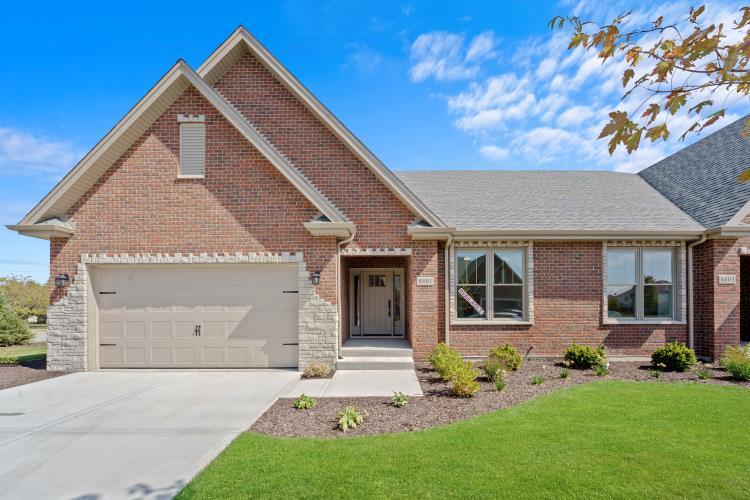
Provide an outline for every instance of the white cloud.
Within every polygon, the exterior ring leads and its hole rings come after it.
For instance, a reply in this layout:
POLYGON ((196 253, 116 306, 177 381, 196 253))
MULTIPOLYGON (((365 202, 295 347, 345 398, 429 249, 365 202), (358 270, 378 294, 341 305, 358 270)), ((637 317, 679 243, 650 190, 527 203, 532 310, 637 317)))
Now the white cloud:
MULTIPOLYGON (((607 153, 607 140, 596 139, 612 110, 625 110, 635 114, 645 95, 637 92, 622 100, 622 74, 627 66, 622 53, 603 64, 596 52, 580 49, 568 50, 570 31, 556 31, 545 37, 532 37, 519 41, 509 57, 503 57, 503 71, 489 72, 498 44, 492 32, 485 32, 475 37, 464 52, 464 35, 439 31, 441 42, 451 41, 451 51, 439 43, 430 43, 436 53, 449 56, 428 58, 426 49, 416 50, 421 37, 412 46, 412 77, 416 82, 433 76, 436 80, 469 79, 465 86, 444 98, 455 127, 480 138, 479 154, 486 159, 493 155, 493 148, 526 162, 529 167, 543 165, 547 168, 602 168, 631 172, 639 171, 698 138, 692 135, 686 143, 676 140, 697 118, 686 113, 689 106, 668 119, 672 136, 668 142, 652 143, 644 138, 637 153, 629 155, 619 149, 612 157, 607 153), (421 69, 419 62, 431 62, 421 69)), ((622 28, 646 25, 660 15, 683 22, 691 5, 683 0, 669 3, 635 5, 633 11, 622 28)), ((604 24, 628 9, 627 5, 585 0, 564 6, 569 12, 604 24)), ((730 26, 738 14, 738 7, 726 1, 718 0, 705 7, 704 22, 730 26)), ((737 116, 750 112, 750 103, 745 99, 728 100, 725 105, 737 116)), ((719 104, 726 96, 726 92, 718 91, 710 97, 719 104)), ((733 120, 728 116, 710 129, 715 130, 733 120)), ((636 78, 646 64, 636 69, 636 78)), ((696 102, 710 96, 696 96, 696 102)), ((502 47, 512 49, 506 41, 502 47)))
POLYGON ((467 49, 465 49, 465 35, 441 31, 420 34, 412 44, 410 54, 412 65, 410 69, 410 76, 413 81, 417 82, 425 80, 431 77, 440 81, 470 79, 478 75, 481 62, 495 55, 494 50, 496 42, 493 32, 489 31, 480 34, 472 39, 467 49))
POLYGON ((485 158, 489 160, 496 161, 500 161, 506 159, 510 155, 510 151, 508 149, 499 147, 494 145, 487 145, 480 148, 480 154, 485 158))
POLYGON ((465 57, 466 61, 477 61, 491 57, 495 55, 494 49, 496 44, 496 42, 493 31, 487 31, 475 37, 472 41, 468 49, 465 57))
POLYGON ((347 61, 344 67, 351 67, 355 69, 360 76, 364 78, 373 74, 384 62, 383 56, 378 52, 365 45, 353 44, 349 46, 351 50, 347 58, 347 61))
POLYGON ((82 156, 80 151, 70 142, 50 139, 42 137, 10 127, 0 127, 0 175, 14 175, 18 176, 39 175, 45 175, 60 176, 72 167, 77 160, 82 156))

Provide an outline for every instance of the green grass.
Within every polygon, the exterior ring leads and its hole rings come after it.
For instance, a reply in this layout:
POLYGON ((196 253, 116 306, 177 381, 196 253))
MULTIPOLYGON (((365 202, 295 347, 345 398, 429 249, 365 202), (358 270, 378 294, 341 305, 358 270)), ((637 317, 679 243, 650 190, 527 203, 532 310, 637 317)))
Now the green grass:
POLYGON ((241 435, 179 494, 179 499, 208 498, 356 498, 489 497, 538 498, 563 497, 594 498, 750 498, 750 391, 741 388, 692 384, 670 384, 605 381, 564 389, 521 405, 455 424, 419 432, 344 439, 300 439, 276 438, 250 433, 241 435))
POLYGON ((41 359, 45 359, 47 351, 47 346, 45 342, 41 344, 33 344, 5 347, 0 347, 0 365, 16 364, 21 362, 41 359))

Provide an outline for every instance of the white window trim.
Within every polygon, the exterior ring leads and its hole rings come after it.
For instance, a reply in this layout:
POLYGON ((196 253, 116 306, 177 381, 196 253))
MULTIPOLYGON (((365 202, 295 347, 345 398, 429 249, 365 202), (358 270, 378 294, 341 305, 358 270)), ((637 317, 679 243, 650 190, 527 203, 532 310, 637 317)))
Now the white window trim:
POLYGON ((687 309, 685 243, 674 241, 603 241, 602 248, 602 323, 606 325, 686 325, 687 309), (673 304, 674 318, 646 318, 642 316, 642 301, 641 296, 643 288, 641 267, 642 249, 659 248, 671 248, 673 252, 673 304), (608 252, 609 248, 638 249, 636 260, 636 318, 631 319, 623 318, 612 318, 608 317, 607 274, 607 266, 608 252))
MULTIPOLYGON (((449 259, 450 319, 450 325, 498 325, 529 326, 534 324, 534 318, 533 297, 534 293, 533 278, 533 242, 505 241, 481 241, 479 242, 458 242, 450 246, 449 259), (482 319, 472 318, 458 318, 457 313, 456 250, 483 250, 488 252, 496 250, 513 249, 519 249, 524 251, 524 281, 523 286, 524 308, 524 319, 494 318, 486 318, 482 319)), ((491 297, 492 280, 489 280, 487 285, 488 289, 488 305, 491 297)), ((491 265, 487 265, 489 279, 491 265)), ((492 313, 488 307, 486 311, 488 316, 492 313)))

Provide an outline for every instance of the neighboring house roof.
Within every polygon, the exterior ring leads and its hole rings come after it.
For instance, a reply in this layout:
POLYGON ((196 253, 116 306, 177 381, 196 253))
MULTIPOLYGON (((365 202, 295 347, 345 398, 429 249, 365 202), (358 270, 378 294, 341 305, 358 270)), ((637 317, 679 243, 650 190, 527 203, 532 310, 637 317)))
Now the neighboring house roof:
POLYGON ((746 214, 750 197, 750 183, 740 183, 737 179, 739 174, 750 167, 750 138, 743 138, 740 134, 748 115, 690 145, 639 173, 641 177, 689 215, 708 228, 715 228, 723 225, 740 223, 742 217, 733 218, 742 211, 746 214))
POLYGON ((213 86, 230 66, 242 57, 246 52, 250 52, 262 64, 327 127, 367 166, 380 181, 416 215, 424 219, 435 227, 445 227, 437 215, 420 199, 411 192, 390 169, 389 169, 350 131, 288 70, 244 27, 240 26, 227 40, 214 51, 198 69, 198 74, 213 86))
POLYGON ((282 154, 264 137, 227 101, 220 95, 183 61, 179 60, 159 81, 77 165, 53 188, 51 192, 12 229, 31 235, 43 234, 37 224, 52 218, 62 218, 73 205, 99 178, 188 87, 193 86, 290 181, 331 223, 350 224, 344 215, 297 170, 286 157, 282 154))
POLYGON ((705 229, 637 175, 602 171, 410 171, 396 173, 410 189, 425 201, 447 225, 461 231, 497 231, 516 232, 545 231, 551 234, 569 232, 698 233, 705 229))

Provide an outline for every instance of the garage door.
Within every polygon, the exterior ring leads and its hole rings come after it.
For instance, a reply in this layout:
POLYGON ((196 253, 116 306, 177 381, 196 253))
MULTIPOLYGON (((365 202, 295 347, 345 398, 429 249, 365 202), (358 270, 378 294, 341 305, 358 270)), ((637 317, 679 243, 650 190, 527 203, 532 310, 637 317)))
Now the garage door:
POLYGON ((236 367, 295 367, 298 363, 298 322, 297 267, 269 265, 252 267, 101 267, 94 272, 94 292, 98 305, 98 321, 99 363, 101 367, 168 367, 177 368, 200 367, 213 368, 236 367))

